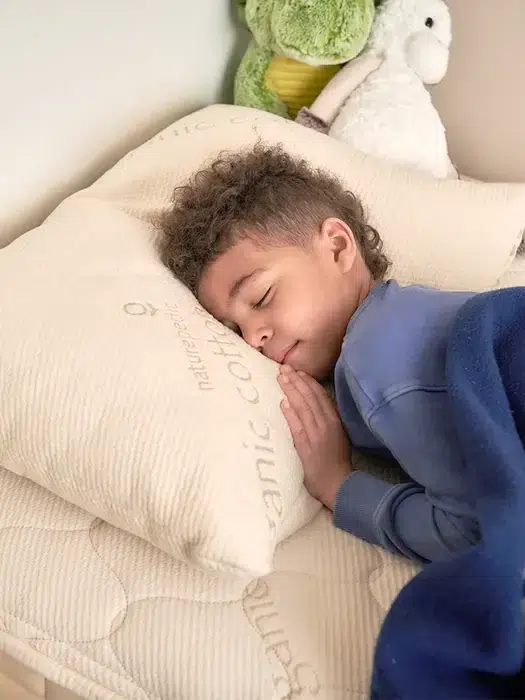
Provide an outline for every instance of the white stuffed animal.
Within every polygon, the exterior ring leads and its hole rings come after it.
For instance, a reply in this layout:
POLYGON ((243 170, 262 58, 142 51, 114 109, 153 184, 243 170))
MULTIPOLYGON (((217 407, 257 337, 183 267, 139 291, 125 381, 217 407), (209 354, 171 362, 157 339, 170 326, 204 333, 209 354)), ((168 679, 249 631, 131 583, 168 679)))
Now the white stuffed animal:
POLYGON ((424 84, 436 84, 442 80, 447 72, 451 39, 451 22, 448 8, 443 0, 383 0, 377 11, 376 17, 368 43, 361 55, 346 65, 330 82, 310 108, 299 114, 297 121, 318 128, 324 127, 329 134, 363 152, 428 172, 437 178, 457 178, 457 173, 449 157, 444 127, 424 84))

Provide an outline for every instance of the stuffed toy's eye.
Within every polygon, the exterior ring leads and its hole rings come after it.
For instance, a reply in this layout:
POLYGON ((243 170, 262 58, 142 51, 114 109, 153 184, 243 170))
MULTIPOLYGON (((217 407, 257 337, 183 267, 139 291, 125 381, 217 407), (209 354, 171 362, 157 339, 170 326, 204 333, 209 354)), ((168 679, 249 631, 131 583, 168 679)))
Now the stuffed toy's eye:
POLYGON ((431 17, 427 17, 427 20, 426 18, 425 23, 426 27, 431 28, 434 26, 434 19, 431 17))

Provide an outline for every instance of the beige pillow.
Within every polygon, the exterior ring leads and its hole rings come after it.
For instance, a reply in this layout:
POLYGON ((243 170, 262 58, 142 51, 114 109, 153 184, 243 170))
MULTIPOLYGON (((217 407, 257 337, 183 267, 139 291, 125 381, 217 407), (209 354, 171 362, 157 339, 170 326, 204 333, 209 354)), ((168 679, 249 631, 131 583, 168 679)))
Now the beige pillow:
POLYGON ((259 139, 273 143, 280 142, 290 151, 305 157, 315 164, 336 174, 364 200, 372 223, 379 229, 394 263, 392 274, 402 283, 424 283, 442 288, 479 291, 492 288, 511 265, 525 229, 525 183, 487 183, 465 180, 436 180, 415 170, 407 170, 363 154, 332 138, 271 114, 247 108, 216 105, 199 111, 177 122, 128 155, 87 190, 88 195, 104 199, 143 220, 165 206, 174 186, 220 151, 244 148, 259 139))
POLYGON ((440 181, 395 169, 354 152, 334 140, 268 114, 238 107, 214 106, 181 120, 129 155, 91 187, 65 200, 44 223, 0 252, 0 464, 111 523, 146 539, 180 559, 188 559, 208 568, 263 574, 271 569, 275 544, 306 523, 320 507, 304 491, 300 466, 278 406, 281 395, 275 380, 277 367, 207 315, 188 292, 163 269, 156 255, 150 217, 166 204, 174 186, 219 150, 243 147, 259 138, 284 145, 338 174, 364 197, 374 221, 382 231, 402 282, 416 280, 458 288, 492 287, 508 266, 525 220, 525 186, 440 181))
POLYGON ((157 261, 147 224, 87 193, 64 203, 41 228, 24 236, 0 252, 0 328, 0 464, 107 521, 144 538, 178 558, 189 559, 207 568, 264 574, 270 570, 276 544, 310 520, 321 506, 304 491, 300 466, 278 407, 281 396, 276 380, 277 365, 246 345, 239 337, 210 317, 186 290, 157 261))

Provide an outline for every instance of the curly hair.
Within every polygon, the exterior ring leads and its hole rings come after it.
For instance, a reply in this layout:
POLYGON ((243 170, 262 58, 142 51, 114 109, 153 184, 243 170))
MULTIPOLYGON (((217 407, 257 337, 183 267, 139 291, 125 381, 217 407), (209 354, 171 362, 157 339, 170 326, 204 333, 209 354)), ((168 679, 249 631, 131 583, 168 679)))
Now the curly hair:
POLYGON ((244 152, 223 152, 208 166, 196 173, 186 185, 175 188, 170 207, 160 215, 156 223, 161 232, 159 247, 162 262, 196 295, 202 273, 209 264, 243 238, 249 237, 261 247, 273 245, 292 245, 305 246, 327 217, 336 217, 345 222, 351 229, 364 260, 375 280, 383 279, 391 263, 383 252, 383 243, 377 231, 367 223, 363 206, 354 194, 346 190, 335 176, 311 166, 305 159, 296 159, 281 147, 258 144, 244 152))

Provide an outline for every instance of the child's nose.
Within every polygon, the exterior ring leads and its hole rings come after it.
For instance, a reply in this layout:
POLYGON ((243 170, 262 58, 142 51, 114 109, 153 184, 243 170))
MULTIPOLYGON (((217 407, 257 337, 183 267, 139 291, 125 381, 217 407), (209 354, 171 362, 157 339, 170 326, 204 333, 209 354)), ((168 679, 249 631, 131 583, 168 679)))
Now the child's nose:
POLYGON ((270 329, 266 327, 259 327, 252 330, 243 331, 243 336, 246 342, 252 347, 260 352, 264 352, 264 348, 270 340, 272 334, 270 329))

